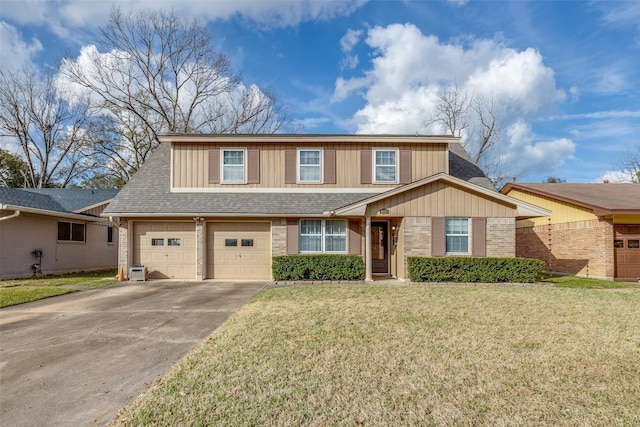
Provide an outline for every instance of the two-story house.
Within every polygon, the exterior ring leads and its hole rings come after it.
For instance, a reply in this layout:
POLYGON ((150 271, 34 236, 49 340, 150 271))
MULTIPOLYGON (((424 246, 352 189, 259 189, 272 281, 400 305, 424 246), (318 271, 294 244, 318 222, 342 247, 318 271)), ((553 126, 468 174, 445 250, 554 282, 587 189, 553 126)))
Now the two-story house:
POLYGON ((406 257, 446 255, 508 257, 515 256, 515 219, 547 215, 548 211, 497 192, 453 136, 370 135, 218 135, 170 134, 160 138, 161 144, 105 211, 119 227, 119 268, 126 272, 131 265, 145 265, 151 278, 212 279, 271 279, 271 257, 289 254, 357 254, 364 257, 367 281, 377 274, 407 278, 406 257))

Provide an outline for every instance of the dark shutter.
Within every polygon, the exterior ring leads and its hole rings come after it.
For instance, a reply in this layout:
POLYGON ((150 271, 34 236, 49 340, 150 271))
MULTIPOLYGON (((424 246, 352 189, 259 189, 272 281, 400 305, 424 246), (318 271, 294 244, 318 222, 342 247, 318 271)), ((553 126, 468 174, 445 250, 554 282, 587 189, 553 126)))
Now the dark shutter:
POLYGON ((298 254, 299 250, 298 249, 299 236, 298 219, 287 219, 287 243, 286 254, 298 254))
POLYGON ((472 218, 472 225, 471 229, 472 239, 472 248, 471 252, 472 256, 477 257, 486 257, 486 218, 472 218))
POLYGON ((371 150, 361 150, 361 184, 372 184, 372 154, 371 150))
POLYGON ((296 170, 297 158, 296 160, 297 150, 287 149, 285 152, 285 184, 295 184, 297 181, 297 175, 296 170))
POLYGON ((324 160, 323 158, 324 163, 323 168, 324 168, 323 179, 324 184, 336 184, 336 150, 324 150, 323 154, 324 160))
POLYGON ((220 183, 220 150, 216 148, 209 150, 209 183, 220 183))
POLYGON ((255 184, 260 182, 260 153, 258 149, 248 149, 247 152, 247 183, 251 184, 255 184))
POLYGON ((445 243, 446 239, 445 232, 445 218, 441 217, 432 217, 431 219, 432 223, 431 227, 432 239, 431 256, 436 257, 445 255, 445 243))
POLYGON ((349 229, 348 233, 349 245, 349 254, 360 255, 361 253, 361 242, 360 225, 361 221, 356 219, 354 220, 349 220, 349 229))
POLYGON ((412 154, 411 150, 400 150, 399 155, 399 183, 403 184, 407 184, 412 182, 412 154))

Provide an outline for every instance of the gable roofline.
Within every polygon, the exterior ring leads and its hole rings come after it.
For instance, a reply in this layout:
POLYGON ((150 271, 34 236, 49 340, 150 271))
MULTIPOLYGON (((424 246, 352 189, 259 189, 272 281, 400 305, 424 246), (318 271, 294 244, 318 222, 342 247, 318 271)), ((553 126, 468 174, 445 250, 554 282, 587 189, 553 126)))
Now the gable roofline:
POLYGON ((548 216, 552 213, 547 210, 531 204, 513 198, 500 193, 443 173, 439 173, 373 196, 350 205, 345 206, 328 213, 332 215, 347 215, 351 214, 363 216, 367 205, 437 181, 444 181, 450 184, 459 186, 467 190, 475 192, 487 197, 512 206, 516 208, 518 218, 528 218, 544 216, 548 216))
MULTIPOLYGON (((627 209, 611 208, 604 206, 591 203, 551 191, 546 191, 537 187, 535 188, 526 184, 512 183, 507 183, 500 191, 501 193, 506 195, 513 189, 518 190, 545 197, 564 202, 587 209, 592 210, 593 214, 597 216, 618 215, 635 215, 640 214, 640 209, 627 209)), ((595 185, 619 185, 617 184, 592 184, 595 185)))
POLYGON ((426 144, 440 144, 459 143, 461 138, 448 135, 421 135, 381 134, 199 134, 169 133, 158 137, 158 142, 179 143, 236 143, 240 140, 244 143, 263 143, 267 144, 281 142, 307 144, 316 144, 324 142, 332 143, 347 142, 370 143, 426 144))
POLYGON ((76 213, 81 214, 82 212, 90 210, 110 203, 115 197, 112 197, 112 198, 105 200, 101 202, 94 203, 94 204, 83 207, 72 212, 76 213))

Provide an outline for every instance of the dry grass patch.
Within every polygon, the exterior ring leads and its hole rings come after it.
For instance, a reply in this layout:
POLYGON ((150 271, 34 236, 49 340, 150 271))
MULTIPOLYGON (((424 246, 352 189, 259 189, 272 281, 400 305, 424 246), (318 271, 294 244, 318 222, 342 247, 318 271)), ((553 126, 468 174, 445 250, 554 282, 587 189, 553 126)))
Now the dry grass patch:
POLYGON ((114 425, 431 425, 447 426, 510 425, 535 426, 640 425, 640 292, 636 290, 583 290, 531 287, 457 287, 325 286, 271 289, 259 293, 200 346, 116 419, 114 425))

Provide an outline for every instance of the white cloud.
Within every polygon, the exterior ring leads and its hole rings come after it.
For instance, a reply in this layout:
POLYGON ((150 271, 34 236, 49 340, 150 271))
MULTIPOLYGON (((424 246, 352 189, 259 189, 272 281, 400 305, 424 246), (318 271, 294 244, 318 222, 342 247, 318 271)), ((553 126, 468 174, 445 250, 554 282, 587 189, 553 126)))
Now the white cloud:
POLYGON ((217 0, 201 1, 165 0, 161 2, 154 0, 141 0, 133 2, 117 1, 71 0, 51 2, 39 0, 3 0, 2 15, 19 23, 26 24, 48 25, 59 35, 71 28, 94 28, 106 24, 106 19, 113 7, 121 7, 123 12, 150 11, 161 9, 168 10, 174 9, 178 14, 206 21, 220 19, 228 19, 236 15, 269 27, 280 27, 295 26, 304 21, 327 20, 351 14, 369 0, 320 1, 308 0, 266 0, 262 1, 248 0, 217 0))
POLYGON ((0 21, 0 52, 2 52, 2 64, 0 67, 3 71, 18 69, 24 65, 28 65, 35 54, 43 49, 42 45, 39 40, 34 38, 30 43, 24 41, 16 28, 4 21, 0 21))
POLYGON ((510 126, 507 131, 507 144, 503 153, 500 157, 501 164, 508 165, 506 171, 511 173, 508 175, 518 176, 527 173, 551 173, 556 172, 559 168, 567 159, 572 158, 576 148, 575 144, 571 139, 563 138, 547 141, 535 141, 535 137, 529 124, 521 120, 510 126))
POLYGON ((539 142, 531 131, 531 123, 539 116, 543 116, 556 105, 566 99, 566 94, 557 88, 553 70, 545 65, 540 52, 531 48, 520 51, 504 46, 500 41, 483 39, 469 39, 455 43, 444 42, 432 35, 425 35, 413 24, 394 24, 386 27, 376 27, 369 29, 366 42, 372 51, 371 68, 364 71, 362 75, 347 79, 341 77, 336 80, 333 101, 337 102, 354 95, 362 96, 366 104, 352 116, 351 122, 358 133, 394 133, 437 132, 442 130, 432 126, 425 128, 426 118, 434 111, 437 91, 442 87, 455 84, 468 93, 478 94, 494 102, 499 122, 510 137, 502 138, 499 150, 504 159, 510 159, 508 165, 521 174, 540 168, 551 172, 575 152, 575 144, 570 139, 562 138, 539 142))
POLYGON ((633 178, 634 174, 630 171, 618 171, 620 170, 615 171, 609 170, 604 172, 601 176, 594 180, 593 182, 600 183, 607 181, 611 183, 631 183, 635 182, 633 178))

